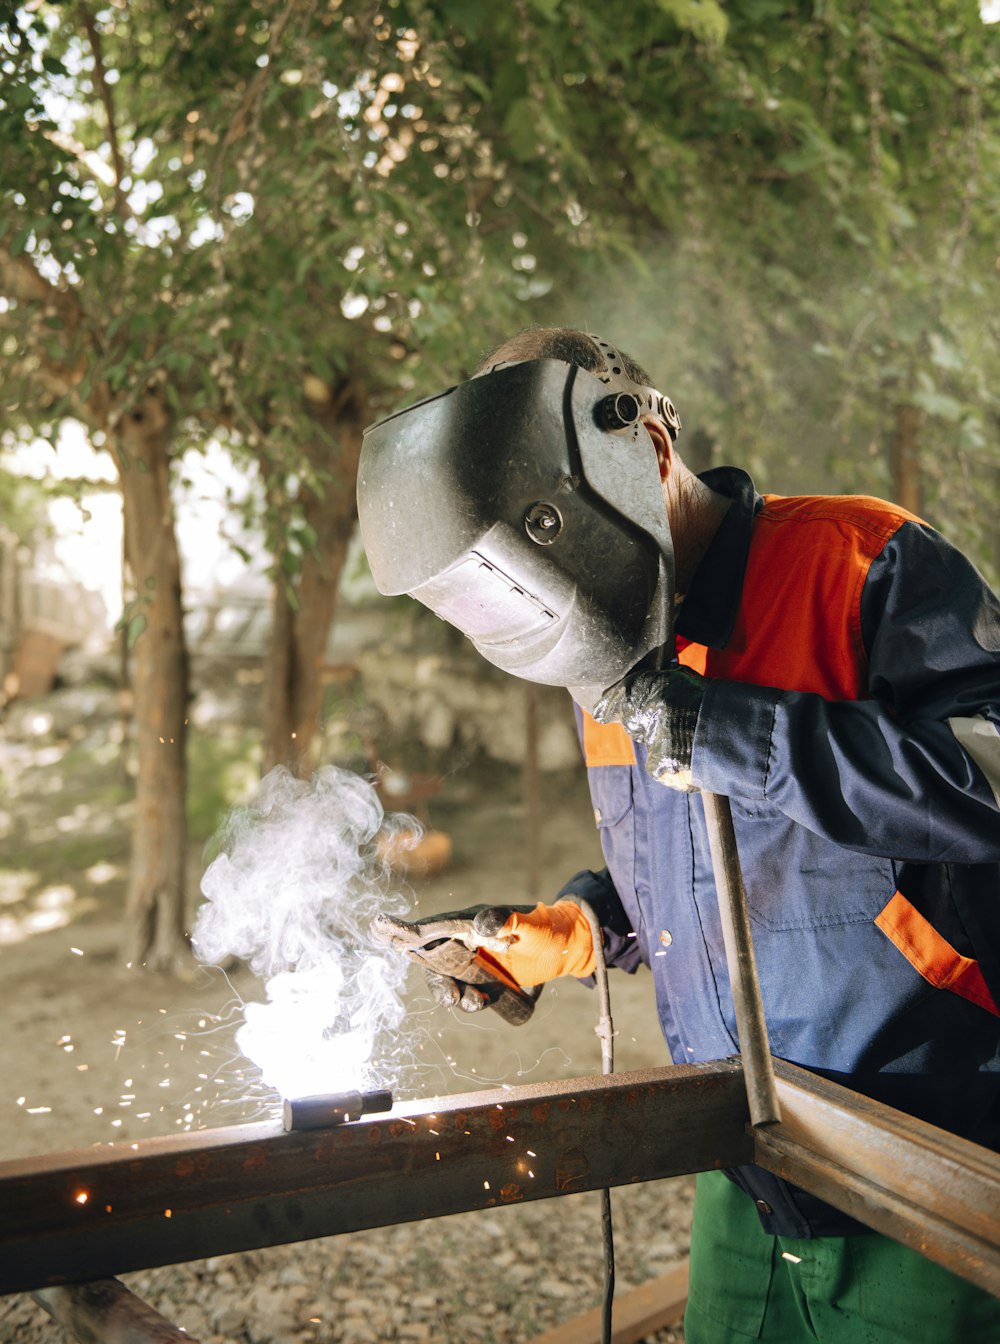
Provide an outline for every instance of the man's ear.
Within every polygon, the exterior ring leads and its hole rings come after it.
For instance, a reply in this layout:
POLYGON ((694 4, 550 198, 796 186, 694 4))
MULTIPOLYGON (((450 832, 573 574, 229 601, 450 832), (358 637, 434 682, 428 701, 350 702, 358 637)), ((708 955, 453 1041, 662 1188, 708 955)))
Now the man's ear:
POLYGON ((642 422, 649 435, 655 450, 661 483, 666 481, 672 469, 673 463, 673 442, 669 433, 660 420, 652 417, 645 417, 642 422))

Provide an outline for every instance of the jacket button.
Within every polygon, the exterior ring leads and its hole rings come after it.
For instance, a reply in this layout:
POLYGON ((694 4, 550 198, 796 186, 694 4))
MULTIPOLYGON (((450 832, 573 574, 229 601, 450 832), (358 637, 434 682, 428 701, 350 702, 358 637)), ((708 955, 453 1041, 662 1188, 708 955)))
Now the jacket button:
POLYGON ((757 1210, 764 1215, 770 1215, 774 1212, 772 1207, 765 1199, 759 1199, 755 1201, 757 1210))
POLYGON ((601 809, 594 807, 594 817, 596 825, 600 826, 602 819, 602 814, 601 809))
POLYGON ((661 930, 659 937, 660 944, 664 947, 668 947, 673 943, 672 935, 669 930, 661 930))

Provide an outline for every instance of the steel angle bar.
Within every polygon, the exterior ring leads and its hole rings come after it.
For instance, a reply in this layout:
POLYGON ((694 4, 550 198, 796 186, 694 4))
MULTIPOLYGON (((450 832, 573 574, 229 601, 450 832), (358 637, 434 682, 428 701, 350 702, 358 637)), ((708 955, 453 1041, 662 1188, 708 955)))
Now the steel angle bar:
POLYGON ((774 1060, 781 1122, 754 1131, 755 1163, 818 1196, 867 1225, 907 1245, 1000 1297, 1000 1155, 787 1063, 774 1060))
POLYGON ((426 1101, 406 1103, 388 1114, 324 1130, 281 1131, 276 1123, 205 1131, 0 1163, 0 1294, 113 1277, 128 1271, 363 1229, 744 1163, 753 1153, 743 1075, 738 1059, 444 1097, 428 1113, 426 1101))

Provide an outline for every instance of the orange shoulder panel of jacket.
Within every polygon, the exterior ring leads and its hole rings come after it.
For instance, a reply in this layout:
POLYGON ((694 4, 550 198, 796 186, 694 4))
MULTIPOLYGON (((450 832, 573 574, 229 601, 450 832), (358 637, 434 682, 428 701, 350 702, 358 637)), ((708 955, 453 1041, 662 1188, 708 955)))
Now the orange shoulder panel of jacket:
POLYGON ((883 501, 857 496, 767 496, 754 524, 738 615, 730 640, 723 650, 709 650, 706 675, 819 695, 831 700, 867 698, 867 656, 861 630, 861 596, 871 563, 892 535, 913 516, 883 501))
POLYGON ((688 641, 679 635, 676 642, 679 663, 684 666, 703 676, 706 671, 708 651, 706 646, 688 641))
POLYGON ((995 1015, 1000 1014, 978 962, 959 953, 912 904, 903 894, 897 891, 877 917, 874 922, 926 982, 938 989, 948 990, 995 1015))
POLYGON ((588 767, 623 765, 634 765, 636 761, 634 744, 620 723, 600 724, 588 713, 583 711, 583 745, 585 762, 588 767))
POLYGON ((886 540, 906 521, 921 523, 925 521, 896 504, 876 497, 861 495, 782 496, 769 494, 764 496, 764 513, 773 512, 789 519, 809 520, 823 518, 848 522, 886 540))

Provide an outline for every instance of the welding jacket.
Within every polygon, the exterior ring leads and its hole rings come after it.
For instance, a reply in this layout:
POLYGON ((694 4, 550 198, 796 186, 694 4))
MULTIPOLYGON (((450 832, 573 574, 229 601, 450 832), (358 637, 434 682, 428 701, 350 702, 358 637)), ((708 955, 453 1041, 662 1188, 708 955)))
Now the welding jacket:
MULTIPOLYGON (((1000 1148, 1000 602, 971 564, 936 532, 894 505, 865 497, 759 497, 746 474, 726 467, 701 478, 733 502, 685 597, 677 622, 679 661, 709 678, 695 737, 692 766, 695 785, 731 798, 772 1053, 986 1146, 1000 1148)), ((651 966, 660 1021, 675 1064, 725 1058, 739 1049, 701 798, 657 784, 644 770, 645 751, 617 725, 601 725, 577 711, 606 870, 579 874, 565 889, 588 898, 603 922, 609 963, 633 971, 641 961, 651 966)), ((833 1208, 755 1166, 729 1173, 755 1200, 766 1231, 791 1236, 841 1235, 861 1227, 833 1208)))

